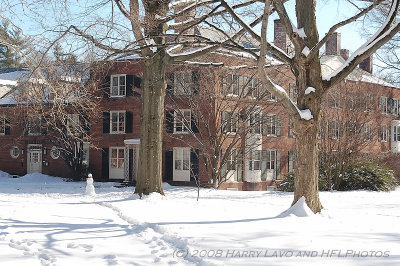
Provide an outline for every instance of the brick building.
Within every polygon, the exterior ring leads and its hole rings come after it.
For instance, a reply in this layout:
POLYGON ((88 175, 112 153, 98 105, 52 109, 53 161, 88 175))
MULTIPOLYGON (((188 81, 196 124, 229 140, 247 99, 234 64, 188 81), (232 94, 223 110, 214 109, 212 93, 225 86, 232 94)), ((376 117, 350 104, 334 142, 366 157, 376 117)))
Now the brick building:
MULTIPOLYGON (((222 52, 218 52, 193 62, 169 66, 167 78, 167 91, 163 145, 163 168, 164 180, 180 184, 192 183, 196 177, 203 183, 210 183, 212 158, 216 158, 217 165, 225 176, 220 188, 250 190, 267 188, 283 178, 285 173, 292 171, 295 164, 294 143, 290 128, 290 119, 285 111, 268 92, 262 89, 255 75, 254 62, 242 55, 222 52), (224 136, 223 141, 214 141, 218 136, 224 136), (224 165, 220 167, 221 158, 225 158, 224 165)), ((105 67, 91 74, 98 82, 98 92, 101 98, 100 108, 102 119, 91 122, 90 129, 96 149, 87 149, 85 153, 87 163, 96 180, 107 181, 134 181, 138 173, 140 133, 140 84, 142 72, 142 63, 140 59, 127 57, 108 62, 105 67)), ((372 75, 372 57, 367 59, 326 97, 326 116, 321 139, 325 137, 335 145, 340 145, 340 139, 351 131, 351 125, 360 127, 360 137, 363 141, 362 152, 379 153, 400 153, 400 90, 372 75), (344 110, 363 115, 362 123, 343 116, 344 110)), ((0 74, 0 103, 1 107, 0 126, 0 170, 19 175, 35 172, 58 176, 69 176, 69 170, 57 154, 57 149, 48 141, 44 130, 26 131, 21 126, 9 127, 13 119, 21 119, 12 115, 16 103, 11 100, 13 93, 17 87, 18 71, 0 74)), ((297 96, 295 82, 289 67, 270 54, 268 70, 271 79, 280 84, 295 102, 297 96)), ((343 64, 350 51, 340 48, 340 34, 336 32, 326 45, 326 54, 322 59, 323 74, 328 75, 343 64)), ((290 52, 290 43, 277 20, 275 26, 275 45, 290 52)))

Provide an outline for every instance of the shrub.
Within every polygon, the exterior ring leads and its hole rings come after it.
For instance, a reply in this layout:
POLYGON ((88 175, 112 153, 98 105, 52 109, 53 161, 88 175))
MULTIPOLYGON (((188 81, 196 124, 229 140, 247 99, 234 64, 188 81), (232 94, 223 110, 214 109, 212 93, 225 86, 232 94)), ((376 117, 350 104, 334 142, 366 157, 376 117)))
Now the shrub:
POLYGON ((394 176, 393 171, 381 164, 376 162, 364 161, 358 161, 360 162, 355 162, 349 165, 346 170, 339 188, 339 190, 351 190, 364 189, 376 191, 389 191, 394 189, 397 185, 397 181, 394 176))
POLYGON ((285 174, 285 178, 282 182, 277 185, 277 189, 281 191, 289 192, 293 192, 294 190, 294 174, 293 172, 289 172, 285 174))

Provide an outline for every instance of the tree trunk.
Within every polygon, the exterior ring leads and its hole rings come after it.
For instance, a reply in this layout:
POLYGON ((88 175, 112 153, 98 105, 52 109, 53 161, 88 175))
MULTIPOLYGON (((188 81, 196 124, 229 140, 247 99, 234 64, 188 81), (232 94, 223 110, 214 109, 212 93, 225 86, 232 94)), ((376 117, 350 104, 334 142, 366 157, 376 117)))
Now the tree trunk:
POLYGON ((162 184, 162 143, 164 112, 164 102, 166 90, 165 73, 167 64, 165 54, 165 50, 160 50, 153 56, 144 60, 142 84, 141 83, 142 99, 140 129, 140 150, 139 173, 136 185, 135 193, 140 195, 144 194, 147 195, 153 192, 164 194, 162 184))
POLYGON ((299 121, 301 134, 296 135, 296 158, 295 181, 295 189, 293 205, 302 197, 305 197, 308 207, 315 213, 320 212, 322 208, 319 197, 318 188, 319 169, 318 150, 318 121, 313 119, 308 121, 304 120, 299 121))

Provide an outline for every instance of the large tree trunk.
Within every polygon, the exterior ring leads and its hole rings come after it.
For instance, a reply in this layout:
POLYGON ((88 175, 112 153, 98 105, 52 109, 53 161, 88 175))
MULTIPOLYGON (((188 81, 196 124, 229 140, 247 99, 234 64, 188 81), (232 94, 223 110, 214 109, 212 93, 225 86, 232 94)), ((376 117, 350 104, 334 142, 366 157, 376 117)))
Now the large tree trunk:
POLYGON ((309 120, 311 121, 302 120, 300 123, 301 134, 296 135, 296 158, 295 181, 295 187, 294 200, 292 205, 296 203, 300 198, 304 196, 308 207, 315 213, 320 212, 322 208, 319 198, 318 189, 319 168, 318 153, 318 141, 317 137, 318 133, 318 125, 317 120, 309 120))
POLYGON ((147 195, 152 192, 157 192, 163 195, 162 178, 162 143, 164 112, 164 102, 166 90, 165 73, 167 64, 165 61, 165 50, 160 50, 154 56, 144 60, 142 84, 141 83, 142 99, 140 131, 140 148, 139 175, 137 180, 135 193, 140 195, 144 194, 147 195))

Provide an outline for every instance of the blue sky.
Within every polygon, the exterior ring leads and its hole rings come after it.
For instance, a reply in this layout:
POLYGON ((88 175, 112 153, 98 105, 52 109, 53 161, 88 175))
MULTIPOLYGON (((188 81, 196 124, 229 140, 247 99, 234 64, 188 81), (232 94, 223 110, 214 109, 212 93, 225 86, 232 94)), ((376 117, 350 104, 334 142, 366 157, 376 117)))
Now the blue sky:
MULTIPOLYGON (((317 2, 317 21, 321 39, 332 25, 349 17, 355 14, 357 10, 345 0, 322 0, 317 2)), ((49 10, 44 10, 40 11, 46 16, 35 17, 34 19, 25 17, 23 11, 16 11, 13 17, 18 25, 24 30, 25 34, 42 34, 43 32, 39 24, 39 20, 43 19, 42 22, 45 23, 51 21, 51 11, 54 6, 61 7, 62 9, 62 4, 58 5, 55 1, 53 4, 48 6, 49 10)), ((338 30, 342 36, 342 48, 348 49, 353 53, 363 42, 363 38, 361 38, 360 34, 362 30, 362 24, 358 22, 342 28, 338 30)), ((84 1, 71 1, 75 6, 74 10, 81 10, 90 5, 92 5, 97 2, 95 1, 82 0, 84 1)), ((294 10, 294 0, 290 0, 286 6, 293 22, 296 21, 294 10)), ((273 33, 273 19, 277 17, 271 17, 269 31, 271 37, 273 33)), ((98 14, 106 14, 103 9, 96 10, 98 14)), ((85 20, 85 17, 80 16, 80 19, 85 20)), ((71 23, 67 19, 66 24, 71 23)))

